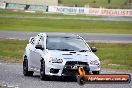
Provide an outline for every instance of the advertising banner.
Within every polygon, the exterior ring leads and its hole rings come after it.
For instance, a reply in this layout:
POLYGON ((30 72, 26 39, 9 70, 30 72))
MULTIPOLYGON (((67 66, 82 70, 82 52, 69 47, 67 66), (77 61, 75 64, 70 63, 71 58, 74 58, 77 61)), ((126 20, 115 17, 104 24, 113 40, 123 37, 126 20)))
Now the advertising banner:
POLYGON ((86 14, 86 12, 84 12, 88 10, 84 10, 87 8, 79 7, 71 7, 57 6, 49 6, 48 8, 48 12, 62 13, 65 14, 86 14))
POLYGON ((12 9, 20 9, 24 10, 24 9, 26 6, 27 5, 21 4, 9 3, 7 6, 7 8, 12 9))
POLYGON ((106 15, 109 16, 107 15, 114 16, 132 16, 132 9, 110 9, 96 8, 87 8, 87 13, 91 15, 106 15))
POLYGON ((34 5, 30 5, 28 9, 29 10, 39 10, 46 11, 47 10, 47 6, 40 6, 34 5))
POLYGON ((58 6, 49 6, 48 9, 49 12, 59 13, 68 14, 79 14, 94 15, 99 15, 114 16, 132 16, 132 9, 111 9, 97 8, 91 8, 77 7, 72 7, 58 6))

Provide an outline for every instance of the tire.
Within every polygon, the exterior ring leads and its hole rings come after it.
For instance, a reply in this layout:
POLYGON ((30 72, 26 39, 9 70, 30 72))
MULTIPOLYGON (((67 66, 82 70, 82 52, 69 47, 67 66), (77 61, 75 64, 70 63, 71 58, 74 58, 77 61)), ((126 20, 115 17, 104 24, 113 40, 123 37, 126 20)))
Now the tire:
POLYGON ((100 71, 93 71, 92 73, 96 75, 100 74, 100 71))
POLYGON ((24 76, 33 76, 33 73, 35 72, 31 71, 28 71, 28 62, 27 57, 24 57, 23 66, 23 72, 24 76))
POLYGON ((45 63, 43 59, 41 62, 40 74, 40 78, 41 80, 45 80, 47 77, 45 74, 45 63))

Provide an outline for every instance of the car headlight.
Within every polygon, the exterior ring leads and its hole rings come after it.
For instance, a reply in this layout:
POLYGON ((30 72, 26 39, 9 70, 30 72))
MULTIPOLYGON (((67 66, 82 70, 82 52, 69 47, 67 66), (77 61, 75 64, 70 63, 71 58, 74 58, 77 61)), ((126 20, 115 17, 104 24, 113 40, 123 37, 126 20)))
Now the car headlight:
POLYGON ((62 63, 64 61, 61 59, 51 57, 51 62, 54 63, 62 63))
POLYGON ((93 60, 95 61, 90 61, 90 64, 93 65, 99 65, 101 63, 97 60, 93 60))

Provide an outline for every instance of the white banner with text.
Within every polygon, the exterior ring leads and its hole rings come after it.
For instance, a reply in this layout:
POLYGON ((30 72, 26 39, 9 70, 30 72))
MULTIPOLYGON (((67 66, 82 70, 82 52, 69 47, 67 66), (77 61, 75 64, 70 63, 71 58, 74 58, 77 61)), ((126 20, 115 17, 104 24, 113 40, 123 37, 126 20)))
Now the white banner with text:
POLYGON ((48 12, 60 13, 67 14, 78 14, 93 15, 99 15, 114 16, 132 16, 132 9, 111 9, 97 8, 91 8, 77 7, 72 7, 58 6, 49 6, 48 8, 48 12))

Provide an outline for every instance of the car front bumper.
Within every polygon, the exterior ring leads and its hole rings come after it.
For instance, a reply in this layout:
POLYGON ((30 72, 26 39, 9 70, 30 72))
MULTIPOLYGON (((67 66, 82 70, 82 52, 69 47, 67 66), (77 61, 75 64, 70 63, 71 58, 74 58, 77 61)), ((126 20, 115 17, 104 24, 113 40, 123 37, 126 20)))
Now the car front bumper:
POLYGON ((66 64, 62 63, 53 63, 51 64, 46 66, 45 71, 46 75, 55 76, 74 76, 78 74, 79 74, 78 71, 78 67, 81 66, 83 67, 86 73, 86 74, 90 74, 94 71, 100 71, 100 66, 94 65, 89 65, 91 66, 87 65, 82 64, 84 65, 77 65, 73 64, 69 65, 68 63, 68 65, 65 63, 66 64))

